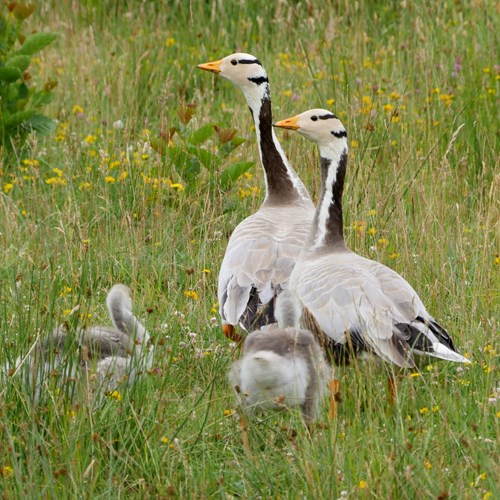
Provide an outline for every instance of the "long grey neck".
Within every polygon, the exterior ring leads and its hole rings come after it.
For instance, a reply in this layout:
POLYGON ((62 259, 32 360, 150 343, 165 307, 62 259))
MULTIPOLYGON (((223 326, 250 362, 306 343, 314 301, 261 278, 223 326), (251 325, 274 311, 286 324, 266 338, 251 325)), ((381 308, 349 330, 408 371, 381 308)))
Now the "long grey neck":
POLYGON ((320 161, 322 180, 322 189, 319 202, 315 214, 307 246, 311 249, 330 248, 345 248, 343 231, 342 200, 347 162, 347 145, 344 147, 336 150, 325 148, 320 148, 320 153, 321 157, 320 161))
POLYGON ((244 92, 254 120, 261 161, 265 173, 266 189, 266 197, 264 203, 273 205, 302 200, 312 202, 309 193, 300 179, 289 163, 272 127, 272 116, 270 91, 268 82, 263 82, 258 87, 259 92, 244 92))

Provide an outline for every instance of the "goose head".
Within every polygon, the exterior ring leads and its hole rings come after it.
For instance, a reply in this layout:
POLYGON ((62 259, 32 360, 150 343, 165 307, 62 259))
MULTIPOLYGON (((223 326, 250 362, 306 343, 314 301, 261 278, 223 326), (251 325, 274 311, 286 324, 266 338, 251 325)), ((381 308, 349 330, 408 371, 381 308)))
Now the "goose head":
POLYGON ((198 65, 197 68, 218 74, 232 82, 243 90, 254 89, 268 82, 267 74, 260 61, 255 56, 244 53, 235 53, 219 60, 198 65))
POLYGON ((324 147, 331 150, 334 145, 336 149, 347 149, 347 133, 342 123, 336 115, 329 111, 324 109, 313 109, 295 116, 273 123, 275 127, 294 130, 308 139, 316 143, 320 148, 324 147))

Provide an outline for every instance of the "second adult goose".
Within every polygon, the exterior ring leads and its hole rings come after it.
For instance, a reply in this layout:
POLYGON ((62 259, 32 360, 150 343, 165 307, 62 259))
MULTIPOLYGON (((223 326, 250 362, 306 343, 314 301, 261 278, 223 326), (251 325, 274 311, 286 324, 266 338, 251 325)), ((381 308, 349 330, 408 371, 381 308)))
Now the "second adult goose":
POLYGON ((467 359, 456 352, 453 341, 444 328, 438 324, 428 312, 416 292, 399 274, 378 262, 361 257, 347 248, 343 238, 342 198, 348 154, 347 133, 341 121, 332 113, 323 109, 315 109, 273 124, 277 127, 294 130, 319 145, 322 182, 322 191, 308 240, 290 278, 290 289, 296 293, 302 303, 306 313, 318 330, 334 341, 337 351, 343 354, 349 351, 369 350, 374 352, 383 359, 402 367, 415 367, 413 354, 423 354, 447 360, 468 363, 467 359))
POLYGON ((218 61, 200 64, 198 68, 219 74, 232 82, 242 90, 253 117, 261 161, 265 175, 266 195, 261 208, 239 224, 231 235, 220 270, 218 285, 218 298, 223 328, 226 337, 237 339, 233 327, 238 324, 245 330, 274 322, 273 305, 274 298, 282 289, 287 287, 290 274, 307 236, 314 213, 314 206, 305 187, 288 161, 272 129, 272 119, 270 89, 267 74, 260 61, 253 54, 235 53, 218 61))

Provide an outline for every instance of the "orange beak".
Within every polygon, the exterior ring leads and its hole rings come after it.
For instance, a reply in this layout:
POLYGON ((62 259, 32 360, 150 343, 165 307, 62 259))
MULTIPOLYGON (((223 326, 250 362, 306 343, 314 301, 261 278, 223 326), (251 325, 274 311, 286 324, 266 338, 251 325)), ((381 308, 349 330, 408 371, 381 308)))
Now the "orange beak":
POLYGON ((276 127, 287 129, 295 130, 299 130, 300 128, 299 124, 298 126, 298 121, 299 115, 289 118, 273 123, 273 126, 276 127))
POLYGON ((216 73, 220 73, 221 71, 220 67, 222 63, 222 60, 200 64, 197 67, 197 68, 211 72, 216 73))

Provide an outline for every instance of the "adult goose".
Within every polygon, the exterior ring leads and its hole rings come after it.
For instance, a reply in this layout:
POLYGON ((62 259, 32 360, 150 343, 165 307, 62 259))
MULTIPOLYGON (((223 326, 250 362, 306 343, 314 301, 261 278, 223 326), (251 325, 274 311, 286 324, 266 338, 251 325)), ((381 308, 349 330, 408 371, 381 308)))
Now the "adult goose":
POLYGON ((322 190, 308 239, 290 278, 290 289, 296 293, 302 303, 306 317, 316 330, 334 341, 334 346, 339 357, 353 351, 367 350, 374 352, 383 359, 401 367, 415 367, 414 354, 430 356, 447 360, 467 363, 467 359, 456 352, 453 341, 446 331, 426 310, 421 300, 410 284, 394 271, 382 264, 358 255, 347 248, 344 241, 342 214, 342 197, 348 156, 347 133, 341 121, 332 113, 323 109, 314 109, 278 122, 274 126, 296 131, 319 146, 322 190))
POLYGON ((220 268, 218 284, 218 300, 224 334, 230 339, 239 340, 234 328, 236 324, 247 331, 275 321, 273 311, 274 299, 280 291, 288 286, 288 281, 296 260, 306 239, 314 213, 314 206, 304 185, 288 161, 274 133, 272 119, 270 89, 267 74, 260 61, 250 54, 236 53, 214 62, 200 64, 198 68, 219 74, 232 82, 242 90, 253 117, 261 162, 264 170, 266 191, 265 198, 259 210, 241 222, 232 233, 220 268))
POLYGON ((259 330, 252 332, 245 338, 242 357, 234 362, 228 375, 229 380, 241 405, 249 415, 268 409, 279 409, 300 406, 304 420, 308 423, 314 421, 318 413, 320 403, 327 393, 327 383, 331 376, 331 368, 326 361, 319 344, 311 332, 300 328, 301 307, 297 298, 286 289, 276 298, 275 313, 277 324, 265 325, 259 330))
POLYGON ((18 372, 25 374, 30 385, 34 391, 34 402, 39 401, 47 383, 57 374, 61 383, 77 377, 83 384, 95 378, 97 392, 101 394, 115 389, 122 383, 132 384, 137 376, 152 366, 153 358, 153 346, 149 344, 150 335, 133 313, 130 289, 126 285, 118 284, 112 287, 107 296, 106 303, 114 327, 94 326, 78 329, 75 338, 62 327, 55 328, 50 337, 35 344, 31 352, 27 355, 16 360, 13 367, 6 366, 5 372, 13 375, 18 372), (76 357, 70 355, 73 345, 77 352, 76 357))

